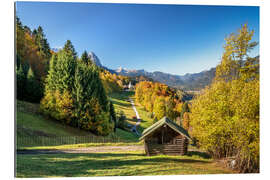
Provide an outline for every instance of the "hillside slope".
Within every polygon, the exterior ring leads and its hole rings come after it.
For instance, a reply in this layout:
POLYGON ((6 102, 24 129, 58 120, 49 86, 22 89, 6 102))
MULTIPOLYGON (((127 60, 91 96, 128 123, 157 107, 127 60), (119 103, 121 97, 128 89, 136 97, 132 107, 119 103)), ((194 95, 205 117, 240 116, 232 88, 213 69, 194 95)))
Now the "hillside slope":
POLYGON ((17 101, 17 122, 16 120, 17 128, 17 135, 20 136, 33 136, 33 135, 50 137, 57 136, 76 136, 93 135, 92 133, 84 131, 59 123, 59 122, 44 118, 43 116, 39 114, 39 104, 35 104, 23 101, 17 101))
POLYGON ((43 116, 39 112, 39 104, 35 104, 23 101, 17 101, 16 126, 17 148, 22 148, 32 146, 54 146, 68 144, 94 143, 100 143, 131 142, 138 142, 138 138, 131 133, 132 132, 127 132, 117 128, 115 133, 113 133, 106 137, 102 136, 98 136, 88 131, 86 131, 63 124, 57 121, 52 120, 43 116))

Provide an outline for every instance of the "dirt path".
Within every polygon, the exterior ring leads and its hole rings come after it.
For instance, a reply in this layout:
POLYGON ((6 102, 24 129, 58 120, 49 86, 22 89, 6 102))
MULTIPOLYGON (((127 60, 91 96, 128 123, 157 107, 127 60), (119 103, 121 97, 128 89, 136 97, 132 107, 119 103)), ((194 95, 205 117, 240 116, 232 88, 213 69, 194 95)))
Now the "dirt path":
POLYGON ((137 125, 138 127, 141 122, 141 120, 138 112, 135 106, 134 102, 130 97, 129 100, 136 115, 137 121, 135 125, 131 128, 132 132, 134 132, 139 136, 140 135, 137 130, 137 125))
POLYGON ((96 153, 105 152, 107 153, 112 152, 131 151, 137 151, 144 150, 144 148, 142 145, 138 146, 139 145, 135 145, 131 146, 103 146, 89 147, 83 148, 65 149, 49 149, 31 150, 17 150, 17 154, 56 154, 73 153, 96 153))

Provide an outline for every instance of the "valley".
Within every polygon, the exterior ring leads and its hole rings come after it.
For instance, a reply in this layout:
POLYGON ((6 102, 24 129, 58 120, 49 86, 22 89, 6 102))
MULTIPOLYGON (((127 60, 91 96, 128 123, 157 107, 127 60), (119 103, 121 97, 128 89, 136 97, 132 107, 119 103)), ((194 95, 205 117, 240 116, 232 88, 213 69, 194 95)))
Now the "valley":
MULTIPOLYGON (((43 117, 39 112, 39 105, 22 101, 17 101, 17 170, 16 177, 61 177, 78 176, 82 177, 92 175, 90 176, 135 175, 159 175, 182 174, 198 174, 235 173, 223 167, 204 153, 199 153, 194 146, 188 155, 179 157, 162 155, 154 157, 145 156, 143 143, 138 141, 139 136, 131 131, 131 127, 138 122, 134 119, 135 113, 129 100, 134 98, 134 92, 130 91, 114 92, 108 96, 112 102, 116 111, 123 111, 126 117, 125 123, 127 124, 126 129, 117 128, 115 133, 107 137, 101 138, 89 132, 70 127, 53 120, 43 117), (83 137, 86 139, 83 143, 71 141, 68 137, 83 137), (71 170, 67 167, 71 164, 78 167, 71 170), (62 137, 62 141, 57 141, 58 137, 62 137), (53 168, 49 165, 53 160, 53 168), (208 168, 203 168, 206 163, 208 168), (151 165, 151 171, 148 170, 151 165), (167 166, 169 162, 170 166, 167 166)), ((141 118, 141 123, 137 126, 140 133, 152 124, 153 120, 139 103, 134 104, 141 118)))
MULTIPOLYGON (((250 53, 259 43, 251 40, 255 32, 244 23, 235 33, 223 32, 214 39, 223 38, 224 33, 230 33, 223 45, 223 54, 212 54, 220 43, 214 43, 206 52, 200 43, 206 43, 204 39, 199 40, 201 34, 189 34, 200 32, 195 29, 185 32, 194 38, 186 39, 176 28, 155 24, 164 27, 146 32, 155 26, 146 28, 141 38, 136 38, 134 42, 130 41, 138 32, 129 33, 135 30, 125 25, 123 29, 115 25, 116 31, 123 32, 117 36, 110 36, 107 25, 113 22, 108 18, 94 22, 100 25, 81 30, 78 23, 79 32, 67 39, 63 37, 52 38, 54 33, 48 33, 48 37, 53 44, 51 48, 45 34, 50 28, 43 30, 42 26, 31 27, 43 22, 41 20, 28 26, 30 21, 16 15, 15 88, 15 139, 16 177, 68 177, 109 176, 203 174, 232 173, 260 173, 260 59, 258 54, 250 53), (214 67, 208 70, 203 69, 211 62, 217 57, 221 57, 221 61, 214 67), (137 67, 144 69, 126 69, 118 66, 137 67), (160 68, 169 72, 160 73, 160 68), (195 71, 204 70, 197 73, 186 73, 195 71), (54 44, 58 41, 65 44, 54 44), (87 35, 81 36, 86 31, 87 35)), ((144 27, 139 25, 135 29, 139 30, 144 27)), ((131 21, 131 26, 138 21, 131 21)), ((140 17, 145 14, 138 12, 140 17)), ((90 23, 84 23, 86 28, 90 23)), ((229 28, 220 26, 223 30, 229 28)), ((212 34, 207 38, 207 44, 212 34)))

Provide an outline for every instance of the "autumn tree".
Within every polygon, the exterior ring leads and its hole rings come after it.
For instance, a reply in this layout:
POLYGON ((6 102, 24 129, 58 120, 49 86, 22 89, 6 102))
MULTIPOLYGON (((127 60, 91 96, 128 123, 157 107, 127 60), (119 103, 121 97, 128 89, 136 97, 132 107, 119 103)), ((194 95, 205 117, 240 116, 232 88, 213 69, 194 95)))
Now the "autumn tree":
POLYGON ((146 111, 153 113, 156 120, 158 120, 165 116, 169 117, 172 120, 176 120, 176 118, 180 116, 180 111, 178 110, 182 110, 182 102, 178 95, 177 96, 176 90, 164 84, 156 82, 146 81, 142 81, 136 84, 135 93, 135 98, 138 103, 144 107, 146 111), (178 108, 181 107, 181 109, 178 108))
POLYGON ((190 113, 189 112, 185 112, 183 115, 183 127, 187 130, 189 130, 190 124, 190 117, 189 119, 190 113))
MULTIPOLYGON (((46 74, 46 65, 47 61, 42 55, 39 49, 39 48, 35 42, 34 34, 30 31, 32 30, 26 26, 23 26, 23 25, 18 17, 16 17, 16 59, 17 67, 21 66, 26 77, 29 69, 31 66, 31 71, 32 71, 35 78, 35 83, 37 83, 37 87, 41 88, 37 88, 35 92, 38 94, 43 94, 43 85, 46 74), (41 92, 37 92, 38 89, 41 92)), ((20 93, 25 90, 27 89, 21 89, 21 86, 17 86, 17 90, 18 98, 25 99, 23 100, 31 101, 33 100, 32 95, 30 99, 27 97, 27 93, 20 93)), ((41 96, 39 96, 40 98, 35 100, 36 103, 40 100, 41 96)))
POLYGON ((184 102, 181 109, 180 116, 182 119, 184 114, 184 113, 189 112, 190 112, 190 110, 188 102, 184 102))
POLYGON ((165 116, 166 114, 166 109, 165 102, 164 98, 160 97, 156 98, 154 105, 153 111, 156 118, 159 120, 165 116))
POLYGON ((259 172, 259 82, 259 57, 250 57, 249 52, 258 44, 251 41, 254 31, 250 31, 245 24, 237 33, 233 33, 225 39, 226 43, 224 47, 224 51, 221 62, 217 67, 215 80, 210 86, 204 89, 202 93, 193 100, 190 117, 190 124, 192 127, 192 135, 198 140, 198 144, 214 156, 219 158, 232 156, 236 156, 236 167, 242 172, 259 172))

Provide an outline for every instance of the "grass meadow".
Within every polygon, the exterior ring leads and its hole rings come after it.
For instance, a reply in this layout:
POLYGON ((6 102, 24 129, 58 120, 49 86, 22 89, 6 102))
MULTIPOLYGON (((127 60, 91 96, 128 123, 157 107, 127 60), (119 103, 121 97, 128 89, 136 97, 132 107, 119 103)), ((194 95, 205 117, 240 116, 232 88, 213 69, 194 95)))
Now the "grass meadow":
POLYGON ((156 175, 173 175, 196 174, 209 174, 234 173, 233 171, 219 165, 211 159, 203 157, 198 155, 176 156, 158 155, 160 156, 146 156, 143 151, 130 151, 128 152, 95 153, 79 154, 50 154, 28 155, 17 155, 17 177, 78 177, 101 176, 133 176, 156 175))

